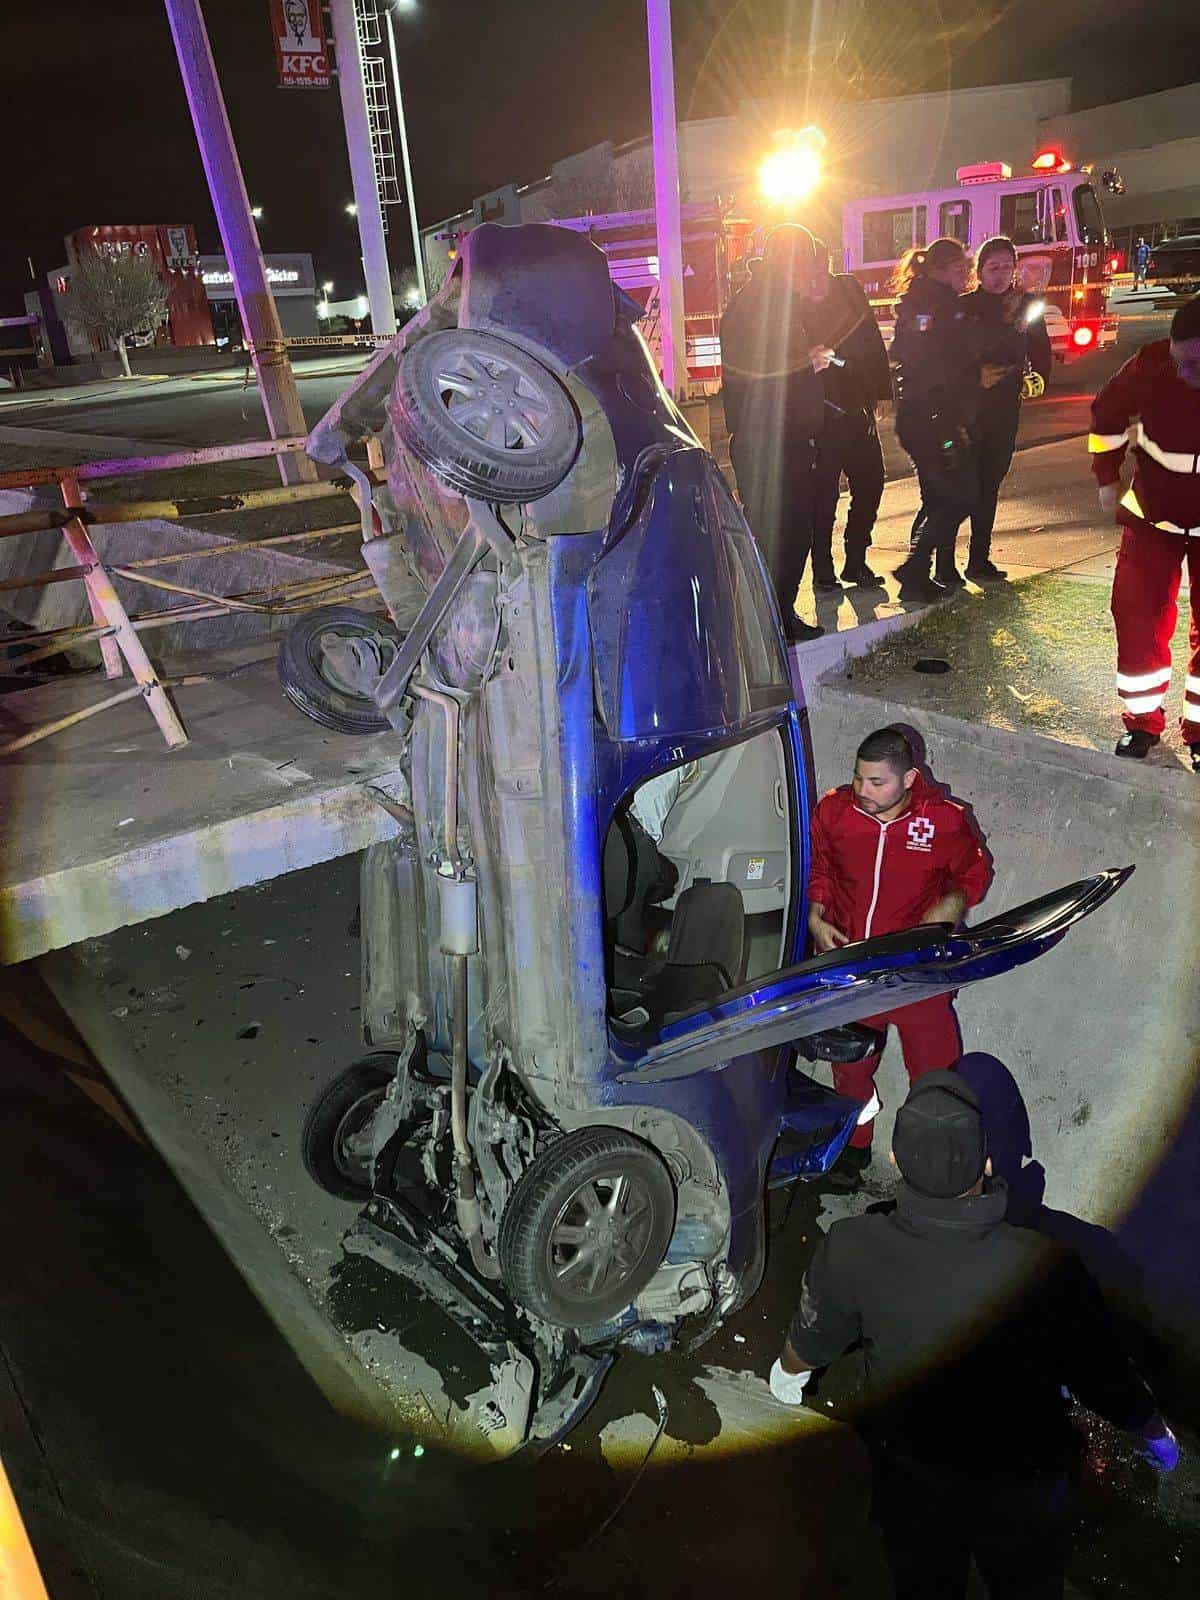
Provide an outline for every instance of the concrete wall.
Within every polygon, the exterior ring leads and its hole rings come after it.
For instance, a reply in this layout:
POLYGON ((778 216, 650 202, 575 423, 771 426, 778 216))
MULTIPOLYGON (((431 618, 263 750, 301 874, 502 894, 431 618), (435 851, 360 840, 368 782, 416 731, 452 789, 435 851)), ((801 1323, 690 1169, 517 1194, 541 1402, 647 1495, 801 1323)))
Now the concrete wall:
MULTIPOLYGON (((894 721, 913 725, 926 742, 932 775, 971 805, 995 859, 995 880, 978 917, 993 914, 1104 867, 1136 863, 1136 873, 1114 901, 1073 930, 1057 949, 1021 970, 963 991, 957 1006, 966 1050, 990 1051, 1011 1068, 1030 1113, 1033 1158, 1046 1168, 1046 1204, 1076 1220, 1114 1230, 1121 1251, 1091 1258, 1102 1277, 1123 1252, 1120 1288, 1195 1363, 1200 1360, 1200 1277, 1196 1265, 1200 1220, 1200 1112, 1196 1067, 1200 1062, 1200 987, 1196 980, 1196 921, 1200 908, 1200 793, 1191 775, 1151 767, 1131 772, 1102 753, 965 723, 852 692, 843 679, 830 679, 809 694, 816 762, 821 788, 846 780, 858 742, 870 730, 894 721)), ((878 1131, 886 1150, 896 1106, 907 1090, 903 1067, 893 1040, 879 1078, 885 1109, 878 1131)), ((1089 1253, 1104 1236, 1071 1222, 1067 1232, 1089 1253)))

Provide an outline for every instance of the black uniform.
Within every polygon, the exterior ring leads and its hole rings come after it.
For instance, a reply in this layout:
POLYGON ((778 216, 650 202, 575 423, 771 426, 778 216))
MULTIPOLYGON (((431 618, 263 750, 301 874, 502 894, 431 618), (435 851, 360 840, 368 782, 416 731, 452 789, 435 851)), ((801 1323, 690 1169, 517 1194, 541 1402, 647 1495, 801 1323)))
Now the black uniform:
POLYGON ((863 289, 854 276, 833 273, 825 300, 804 303, 804 318, 817 343, 831 347, 845 362, 844 367, 830 366, 821 375, 825 403, 824 426, 817 443, 816 486, 812 557, 815 582, 833 580, 832 538, 842 475, 848 479, 851 496, 845 531, 845 567, 850 573, 864 565, 884 486, 884 463, 875 420, 875 406, 892 395, 888 353, 863 289))
POLYGON ((1035 1233, 1006 1223, 1007 1188, 997 1179, 980 1196, 931 1200, 901 1182, 894 1208, 834 1222, 812 1258, 788 1340, 803 1362, 823 1366, 861 1340, 875 1410, 863 1426, 876 1466, 874 1515, 883 1532, 899 1600, 941 1600, 964 1593, 972 1554, 994 1599, 1060 1596, 1067 1548, 1069 1486, 1079 1450, 1062 1390, 1122 1428, 1142 1429, 1155 1413, 1155 1400, 1114 1338, 1102 1297, 1076 1256, 1035 1233))
POLYGON ((977 430, 981 402, 980 369, 984 361, 1017 360, 1011 327, 996 328, 968 311, 965 302, 950 287, 924 274, 916 277, 899 303, 891 355, 900 370, 896 421, 898 438, 916 466, 925 514, 905 575, 927 576, 931 556, 936 559, 936 576, 954 580, 954 546, 959 526, 977 505, 979 494, 979 453, 977 430))
POLYGON ((1037 297, 1022 293, 1014 322, 1003 321, 1007 295, 994 295, 979 287, 962 298, 965 306, 982 324, 1011 339, 1013 372, 998 384, 981 392, 977 429, 979 456, 979 495, 971 517, 968 569, 983 567, 989 560, 999 488, 1010 466, 1019 420, 1023 374, 1026 362, 1047 381, 1053 366, 1052 349, 1043 317, 1026 324, 1027 312, 1037 297))
POLYGON ((801 300, 791 292, 790 281, 765 261, 726 309, 720 324, 723 377, 723 400, 737 485, 752 530, 762 549, 774 584, 785 628, 793 622, 796 594, 812 544, 817 443, 824 421, 824 396, 820 378, 812 369, 808 351, 818 340, 806 328, 801 300))

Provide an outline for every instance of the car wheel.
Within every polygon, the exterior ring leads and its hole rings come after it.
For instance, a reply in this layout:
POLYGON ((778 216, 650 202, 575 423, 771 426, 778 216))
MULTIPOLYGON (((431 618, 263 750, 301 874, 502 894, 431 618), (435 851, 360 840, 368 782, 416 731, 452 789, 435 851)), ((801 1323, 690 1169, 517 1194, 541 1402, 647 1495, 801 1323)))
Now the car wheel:
POLYGON ((606 1322, 626 1308, 649 1283, 662 1261, 675 1226, 675 1191, 669 1171, 659 1155, 647 1144, 621 1129, 587 1127, 565 1135, 543 1152, 522 1175, 502 1216, 499 1237, 499 1259, 503 1277, 515 1301, 547 1322, 564 1327, 587 1327, 606 1322))
POLYGON ((370 666, 381 675, 393 661, 404 638, 389 620, 346 606, 331 606, 312 612, 293 624, 281 641, 277 659, 278 677, 286 697, 307 716, 326 728, 349 734, 366 734, 386 731, 390 724, 367 695, 339 669, 336 652, 330 654, 328 644, 353 642, 357 650, 365 652, 370 666))
POLYGON ((301 1139, 301 1155, 305 1169, 317 1185, 334 1197, 363 1203, 372 1196, 370 1123, 396 1073, 396 1053, 380 1052, 363 1057, 335 1076, 321 1091, 308 1110, 301 1139))
POLYGON ((552 491, 568 473, 580 449, 580 421, 569 395, 553 374, 532 356, 501 338, 476 331, 449 329, 425 335, 401 356, 389 410, 395 431, 410 450, 444 482, 464 495, 497 503, 521 503, 536 499, 552 491))

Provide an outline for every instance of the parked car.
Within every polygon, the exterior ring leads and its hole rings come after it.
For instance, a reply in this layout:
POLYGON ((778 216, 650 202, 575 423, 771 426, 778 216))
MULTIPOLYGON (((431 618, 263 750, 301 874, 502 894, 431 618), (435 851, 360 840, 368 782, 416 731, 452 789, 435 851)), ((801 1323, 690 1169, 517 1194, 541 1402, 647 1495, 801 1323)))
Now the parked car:
POLYGON ((1154 246, 1147 267, 1147 282, 1167 282, 1181 298, 1188 298, 1200 291, 1200 234, 1188 234, 1161 241, 1154 246))
POLYGON ((582 1413, 618 1350, 697 1346, 754 1294, 764 1270, 766 1189, 821 1176, 838 1157, 863 1109, 813 1081, 811 1059, 861 1059, 878 1041, 860 1019, 1003 973, 1044 953, 1116 891, 1127 873, 1107 870, 966 930, 927 925, 811 957, 806 948, 809 809, 814 797, 805 710, 761 557, 733 494, 661 385, 634 324, 642 310, 611 284, 603 254, 578 234, 549 226, 483 226, 470 233, 451 278, 313 430, 309 453, 359 482, 366 559, 392 616, 315 612, 280 664, 295 701, 333 727, 393 727, 409 795, 389 802, 397 834, 366 853, 362 876, 364 1056, 333 1079, 310 1107, 302 1145, 309 1172, 329 1192, 363 1203, 344 1244, 415 1280, 495 1357, 503 1421, 513 1442, 554 1437, 582 1413), (381 442, 387 485, 372 482, 349 453, 364 433, 381 442))

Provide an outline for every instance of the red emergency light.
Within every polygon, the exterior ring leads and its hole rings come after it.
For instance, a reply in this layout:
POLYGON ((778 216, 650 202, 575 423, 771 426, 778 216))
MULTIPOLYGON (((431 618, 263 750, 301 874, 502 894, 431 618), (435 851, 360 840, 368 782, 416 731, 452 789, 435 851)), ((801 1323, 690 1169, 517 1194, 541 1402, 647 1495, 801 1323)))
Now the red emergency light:
POLYGON ((1071 336, 1073 344, 1080 349, 1085 349, 1095 341, 1096 335, 1095 329, 1087 325, 1081 325, 1074 328, 1071 336))
POLYGON ((1012 170, 1005 162, 985 162, 961 167, 956 170, 956 181, 962 186, 997 181, 1004 181, 1012 178, 1012 170))
POLYGON ((1072 163, 1066 160, 1060 151, 1050 148, 1037 154, 1031 164, 1032 170, 1045 173, 1064 174, 1072 170, 1072 163))

